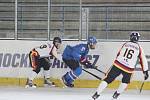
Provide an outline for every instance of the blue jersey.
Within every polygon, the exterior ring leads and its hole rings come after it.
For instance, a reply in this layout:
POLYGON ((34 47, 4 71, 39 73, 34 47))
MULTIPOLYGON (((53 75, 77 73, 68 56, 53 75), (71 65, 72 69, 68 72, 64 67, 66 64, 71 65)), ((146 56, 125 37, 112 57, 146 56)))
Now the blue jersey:
POLYGON ((72 59, 78 61, 80 61, 81 56, 82 57, 86 57, 89 51, 88 45, 86 44, 79 44, 75 46, 73 46, 67 45, 63 53, 62 58, 69 60, 72 59))

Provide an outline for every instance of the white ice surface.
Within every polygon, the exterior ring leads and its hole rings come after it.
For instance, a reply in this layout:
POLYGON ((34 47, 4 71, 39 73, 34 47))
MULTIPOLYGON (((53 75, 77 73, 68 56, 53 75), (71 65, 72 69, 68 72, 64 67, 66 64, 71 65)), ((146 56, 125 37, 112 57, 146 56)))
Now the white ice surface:
MULTIPOLYGON (((26 89, 22 87, 0 87, 0 100, 92 100, 91 97, 95 91, 97 89, 90 89, 72 88, 46 88, 26 89)), ((120 97, 116 100, 150 100, 150 91, 142 91, 141 95, 139 92, 139 90, 127 90, 127 91, 120 95, 120 97)), ((97 100, 111 100, 112 94, 113 94, 115 90, 112 90, 106 89, 97 100)))

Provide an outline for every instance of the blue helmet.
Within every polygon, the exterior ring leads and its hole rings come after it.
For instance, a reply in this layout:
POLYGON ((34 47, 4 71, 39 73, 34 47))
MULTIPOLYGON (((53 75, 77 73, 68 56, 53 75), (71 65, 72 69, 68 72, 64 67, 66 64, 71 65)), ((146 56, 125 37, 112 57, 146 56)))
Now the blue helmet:
POLYGON ((92 36, 93 37, 89 37, 87 43, 87 44, 92 45, 97 43, 96 37, 92 36))
POLYGON ((130 41, 133 42, 137 42, 139 40, 140 34, 139 32, 131 32, 130 35, 130 41))

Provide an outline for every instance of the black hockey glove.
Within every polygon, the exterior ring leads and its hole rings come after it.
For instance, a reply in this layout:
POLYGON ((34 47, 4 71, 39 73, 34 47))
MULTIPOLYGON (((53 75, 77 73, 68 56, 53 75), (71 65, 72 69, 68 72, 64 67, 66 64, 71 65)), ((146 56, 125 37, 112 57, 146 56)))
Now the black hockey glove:
POLYGON ((83 62, 79 62, 83 65, 84 65, 85 68, 93 68, 94 66, 87 60, 83 62))
POLYGON ((85 68, 93 68, 94 66, 89 62, 91 61, 88 61, 86 57, 81 57, 80 62, 83 66, 84 65, 85 68))
POLYGON ((93 68, 94 66, 88 61, 82 64, 86 67, 84 68, 93 68))
POLYGON ((144 79, 147 80, 149 76, 148 71, 149 70, 143 72, 144 74, 144 79))

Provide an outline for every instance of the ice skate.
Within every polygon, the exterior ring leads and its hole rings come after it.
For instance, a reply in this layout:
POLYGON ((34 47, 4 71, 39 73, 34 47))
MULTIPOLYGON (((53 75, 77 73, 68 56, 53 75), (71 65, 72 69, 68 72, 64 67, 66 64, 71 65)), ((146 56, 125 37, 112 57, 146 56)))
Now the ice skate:
POLYGON ((117 90, 112 97, 112 100, 116 100, 120 94, 121 93, 117 93, 117 90))
POLYGON ((52 82, 47 78, 45 79, 44 80, 44 87, 55 87, 56 86, 54 82, 52 82))
POLYGON ((64 77, 64 75, 61 79, 64 86, 63 87, 63 88, 68 87, 72 88, 73 86, 74 88, 74 84, 67 83, 64 77))
POLYGON ((25 88, 36 88, 36 84, 33 84, 33 81, 28 79, 27 80, 25 88))
POLYGON ((100 95, 99 96, 97 92, 92 96, 93 100, 96 100, 100 95))

